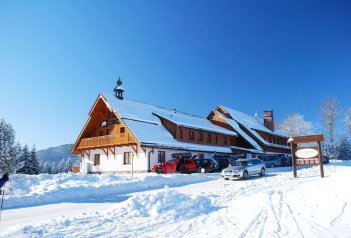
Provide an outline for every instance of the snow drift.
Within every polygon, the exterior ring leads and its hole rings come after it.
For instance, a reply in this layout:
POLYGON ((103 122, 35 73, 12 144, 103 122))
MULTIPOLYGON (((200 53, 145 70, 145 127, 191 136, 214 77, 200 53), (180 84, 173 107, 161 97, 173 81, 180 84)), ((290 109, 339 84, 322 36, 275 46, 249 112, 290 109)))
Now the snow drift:
POLYGON ((131 175, 114 175, 116 174, 89 175, 69 173, 70 174, 59 174, 21 175, 19 174, 10 176, 10 180, 6 186, 5 190, 4 209, 23 207, 56 203, 94 199, 98 201, 99 197, 109 195, 120 195, 135 192, 162 188, 166 185, 172 187, 181 186, 194 183, 198 183, 212 180, 220 178, 218 174, 208 174, 204 175, 200 174, 184 175, 179 174, 167 175, 145 174, 137 174, 132 179, 131 175))

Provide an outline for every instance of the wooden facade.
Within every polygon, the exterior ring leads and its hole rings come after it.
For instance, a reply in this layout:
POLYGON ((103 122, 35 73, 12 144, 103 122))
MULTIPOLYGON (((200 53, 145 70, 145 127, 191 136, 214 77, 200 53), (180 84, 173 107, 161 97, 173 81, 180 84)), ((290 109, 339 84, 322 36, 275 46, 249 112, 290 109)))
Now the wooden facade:
MULTIPOLYGON (((233 146, 239 144, 239 139, 235 136, 227 135, 211 131, 196 128, 192 128, 179 125, 176 124, 160 116, 158 116, 161 121, 162 125, 172 134, 173 138, 180 142, 190 143, 194 143, 203 145, 222 146, 233 146)), ((225 125, 223 123, 223 127, 227 129, 225 125)))
POLYGON ((115 146, 124 146, 133 145, 135 149, 139 143, 132 133, 124 123, 122 119, 108 107, 102 96, 99 97, 91 110, 89 114, 89 118, 86 124, 76 142, 71 153, 76 154, 83 154, 92 149, 105 148, 107 153, 112 150, 115 146), (105 126, 101 126, 101 122, 110 120, 117 120, 118 123, 111 125, 105 126), (111 146, 111 150, 107 149, 111 146))

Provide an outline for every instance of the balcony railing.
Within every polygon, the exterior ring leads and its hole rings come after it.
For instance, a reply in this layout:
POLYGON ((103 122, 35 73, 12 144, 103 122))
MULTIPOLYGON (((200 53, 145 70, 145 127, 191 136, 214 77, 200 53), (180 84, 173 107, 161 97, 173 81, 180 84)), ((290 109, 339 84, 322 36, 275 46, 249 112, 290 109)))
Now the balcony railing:
POLYGON ((132 142, 132 138, 130 137, 129 133, 124 133, 126 134, 109 135, 96 137, 86 138, 82 139, 79 144, 78 149, 93 148, 107 146, 119 145, 126 144, 132 142))

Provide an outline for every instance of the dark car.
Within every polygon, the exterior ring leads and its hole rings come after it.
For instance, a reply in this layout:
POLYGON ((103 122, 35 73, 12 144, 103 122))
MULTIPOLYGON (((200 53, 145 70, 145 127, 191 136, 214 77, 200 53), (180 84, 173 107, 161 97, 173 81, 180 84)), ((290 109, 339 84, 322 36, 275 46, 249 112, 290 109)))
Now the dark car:
POLYGON ((218 171, 218 166, 217 162, 213 159, 206 159, 198 158, 194 158, 197 168, 198 172, 204 173, 218 171))
POLYGON ((221 171, 225 168, 229 167, 230 166, 234 165, 235 162, 238 158, 231 157, 227 156, 229 157, 215 158, 214 159, 218 164, 218 170, 221 171))
POLYGON ((322 156, 322 163, 324 164, 328 164, 329 162, 329 158, 326 156, 322 156))
POLYGON ((277 154, 266 154, 268 155, 263 155, 258 157, 264 162, 266 167, 274 168, 275 167, 287 166, 288 164, 288 160, 283 155, 277 154))

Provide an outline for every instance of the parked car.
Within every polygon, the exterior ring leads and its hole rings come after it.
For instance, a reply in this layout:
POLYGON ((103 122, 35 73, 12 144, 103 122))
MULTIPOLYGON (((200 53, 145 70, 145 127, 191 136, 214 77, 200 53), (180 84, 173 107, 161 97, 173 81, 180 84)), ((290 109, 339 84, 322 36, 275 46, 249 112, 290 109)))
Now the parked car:
POLYGON ((235 178, 241 178, 246 180, 249 176, 256 175, 264 176, 265 174, 266 169, 265 165, 262 160, 258 159, 238 159, 233 166, 231 166, 223 170, 222 169, 221 176, 226 180, 227 180, 235 178))
POLYGON ((235 161, 240 158, 237 158, 239 157, 228 155, 217 155, 213 156, 213 158, 218 164, 218 171, 221 171, 226 168, 230 166, 234 165, 235 161))
POLYGON ((190 158, 174 158, 172 159, 167 161, 163 164, 159 164, 155 165, 152 167, 152 171, 158 174, 175 173, 180 173, 189 174, 197 171, 197 167, 194 159, 190 158))
POLYGON ((260 158, 264 163, 266 167, 274 168, 275 167, 279 167, 287 165, 288 161, 285 157, 279 154, 268 154, 270 155, 266 155, 260 156, 260 158))
POLYGON ((326 156, 322 156, 322 163, 324 164, 328 164, 329 162, 329 158, 326 156))
POLYGON ((218 163, 213 159, 208 159, 194 158, 197 167, 197 171, 203 173, 218 171, 218 163))

